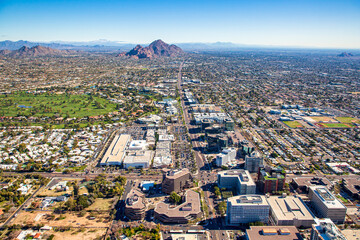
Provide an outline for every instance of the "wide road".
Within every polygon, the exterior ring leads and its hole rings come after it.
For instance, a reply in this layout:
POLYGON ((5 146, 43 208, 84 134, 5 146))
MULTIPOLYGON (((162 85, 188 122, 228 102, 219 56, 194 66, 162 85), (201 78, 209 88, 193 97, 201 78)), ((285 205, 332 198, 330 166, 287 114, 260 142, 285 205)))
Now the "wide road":
POLYGON ((179 67, 178 78, 177 86, 179 91, 182 110, 182 114, 192 145, 193 149, 196 149, 195 154, 198 169, 197 173, 197 177, 200 181, 199 186, 204 190, 205 203, 208 207, 209 213, 208 225, 203 227, 210 230, 211 239, 227 239, 226 235, 226 231, 221 230, 223 225, 221 217, 216 213, 216 209, 214 207, 213 197, 211 192, 211 188, 216 179, 215 173, 212 173, 210 165, 204 155, 198 150, 202 148, 198 140, 198 136, 195 134, 190 134, 190 130, 193 128, 190 123, 191 119, 189 109, 185 105, 183 95, 182 84, 182 70, 184 62, 182 62, 179 67))

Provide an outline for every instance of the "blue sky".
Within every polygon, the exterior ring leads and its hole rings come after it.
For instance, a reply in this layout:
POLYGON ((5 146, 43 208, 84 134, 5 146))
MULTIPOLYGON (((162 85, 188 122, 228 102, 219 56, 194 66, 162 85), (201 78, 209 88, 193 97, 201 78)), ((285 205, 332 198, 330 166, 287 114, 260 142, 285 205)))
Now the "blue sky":
POLYGON ((160 38, 167 42, 173 43, 182 42, 229 42, 253 45, 295 46, 331 48, 360 48, 360 0, 289 0, 285 1, 275 0, 220 0, 216 1, 210 0, 170 0, 166 1, 154 0, 88 0, 84 1, 76 0, 0 0, 0 40, 60 41, 88 41, 102 39, 135 43, 147 43, 160 38))

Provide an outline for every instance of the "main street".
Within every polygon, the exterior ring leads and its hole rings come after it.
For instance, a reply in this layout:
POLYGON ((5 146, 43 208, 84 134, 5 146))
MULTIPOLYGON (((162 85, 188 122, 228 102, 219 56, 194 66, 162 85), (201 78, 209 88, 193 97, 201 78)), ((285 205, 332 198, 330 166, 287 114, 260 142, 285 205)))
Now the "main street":
POLYGON ((204 198, 205 202, 204 204, 208 206, 209 214, 207 221, 207 224, 203 227, 209 230, 211 235, 212 239, 226 239, 227 234, 225 230, 221 230, 223 226, 223 222, 221 216, 217 214, 214 204, 214 195, 211 191, 216 178, 211 170, 210 165, 205 157, 200 150, 202 147, 199 142, 197 134, 191 134, 190 131, 193 127, 191 124, 191 119, 189 109, 186 107, 183 96, 182 83, 182 70, 184 62, 182 62, 179 67, 177 86, 180 95, 180 99, 182 111, 182 115, 184 120, 185 126, 189 135, 192 146, 195 152, 195 157, 197 165, 197 172, 196 176, 199 181, 199 187, 201 187, 204 193, 204 198))

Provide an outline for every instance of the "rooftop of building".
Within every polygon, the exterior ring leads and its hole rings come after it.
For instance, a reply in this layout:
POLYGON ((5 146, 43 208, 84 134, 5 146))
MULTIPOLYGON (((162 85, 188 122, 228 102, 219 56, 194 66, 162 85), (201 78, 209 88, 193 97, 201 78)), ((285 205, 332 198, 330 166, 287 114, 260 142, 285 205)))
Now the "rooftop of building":
POLYGON ((228 202, 229 202, 233 205, 264 205, 268 206, 269 205, 264 195, 240 195, 236 196, 228 198, 228 202))
POLYGON ((103 164, 111 162, 120 162, 123 157, 127 143, 130 141, 131 136, 129 135, 121 134, 123 135, 116 135, 110 145, 101 161, 101 164, 103 164))
POLYGON ((331 181, 324 177, 297 177, 292 180, 299 186, 307 186, 307 187, 319 185, 320 186, 325 186, 329 188, 330 187, 334 184, 331 183, 331 181))
POLYGON ((251 154, 246 156, 248 159, 249 157, 254 158, 260 158, 261 156, 261 155, 258 151, 254 151, 250 153, 251 154))
POLYGON ((343 235, 337 226, 333 223, 331 219, 327 218, 323 219, 315 219, 315 223, 313 226, 313 227, 319 234, 324 240, 334 240, 332 239, 341 240, 346 240, 345 236, 343 235))
POLYGON ((310 188, 321 200, 328 208, 346 208, 338 199, 334 197, 330 191, 325 187, 321 186, 311 186, 310 188))
POLYGON ((281 169, 271 169, 271 173, 267 172, 265 169, 261 169, 260 171, 265 180, 271 180, 284 179, 285 177, 285 170, 281 169))
POLYGON ((266 199, 270 206, 272 210, 275 214, 278 220, 291 220, 296 218, 300 220, 304 220, 308 219, 310 220, 314 219, 314 217, 305 204, 299 197, 293 196, 285 196, 287 197, 279 196, 271 196, 267 198, 266 199))
POLYGON ((192 190, 187 190, 185 193, 185 201, 181 204, 175 207, 171 207, 171 205, 167 203, 161 202, 157 204, 154 211, 158 214, 163 214, 167 216, 168 217, 185 217, 191 214, 197 214, 201 212, 200 205, 200 194, 192 190))
POLYGON ((176 179, 190 173, 189 169, 185 168, 184 169, 178 170, 179 169, 173 170, 171 170, 166 173, 166 178, 171 179, 176 179))
POLYGON ((250 229, 246 229, 246 234, 249 240, 275 240, 273 239, 280 240, 301 240, 303 239, 300 234, 296 227, 292 226, 251 226, 250 229))
POLYGON ((145 208, 146 206, 144 202, 144 194, 136 189, 131 189, 126 198, 126 207, 129 208, 145 208))
POLYGON ((360 177, 354 177, 350 178, 343 178, 343 183, 346 188, 353 194, 359 194, 360 190, 360 177))
POLYGON ((128 148, 131 149, 145 149, 145 148, 147 144, 146 145, 146 140, 134 140, 132 141, 131 141, 128 148))
POLYGON ((124 164, 129 163, 138 163, 145 162, 149 163, 151 161, 154 154, 154 151, 148 150, 141 150, 139 151, 128 151, 128 152, 123 161, 124 164))
POLYGON ((236 170, 232 170, 222 171, 217 174, 221 176, 222 177, 238 177, 239 181, 242 183, 255 184, 248 170, 238 169, 236 170))

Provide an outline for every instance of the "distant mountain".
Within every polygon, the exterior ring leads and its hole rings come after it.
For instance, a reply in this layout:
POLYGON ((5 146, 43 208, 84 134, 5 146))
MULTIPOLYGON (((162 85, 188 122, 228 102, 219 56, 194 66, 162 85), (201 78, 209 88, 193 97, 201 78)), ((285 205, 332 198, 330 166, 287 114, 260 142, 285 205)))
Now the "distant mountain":
POLYGON ((54 49, 69 50, 94 51, 92 52, 113 52, 121 50, 122 51, 127 51, 133 48, 136 45, 134 44, 108 41, 104 40, 85 42, 46 42, 48 43, 42 42, 34 42, 19 40, 21 41, 11 41, 8 40, 4 41, 0 41, 0 50, 16 50, 24 46, 30 48, 39 45, 46 47, 49 47, 54 49))
POLYGON ((351 57, 355 56, 351 53, 344 52, 340 54, 339 53, 338 57, 351 57))
POLYGON ((31 48, 40 45, 46 47, 54 48, 59 49, 70 49, 74 47, 74 46, 66 44, 52 43, 47 43, 33 42, 20 40, 18 41, 11 41, 8 40, 0 42, 0 50, 16 50, 24 46, 31 48))
POLYGON ((142 58, 150 58, 148 59, 163 57, 173 57, 178 56, 184 53, 182 49, 175 45, 170 45, 166 43, 159 39, 153 42, 148 46, 147 47, 143 47, 140 45, 138 45, 127 53, 122 53, 117 56, 129 56, 129 57, 141 59, 142 58))
POLYGON ((23 46, 17 50, 9 51, 11 50, 2 50, 0 51, 0 55, 12 57, 30 57, 47 56, 62 55, 66 55, 71 53, 75 53, 74 51, 53 49, 48 47, 38 45, 30 48, 26 46, 23 46))
POLYGON ((183 49, 186 50, 208 50, 227 49, 237 49, 241 48, 248 47, 247 45, 237 44, 236 44, 229 42, 224 42, 206 43, 199 43, 193 42, 195 43, 178 43, 177 45, 183 49))

